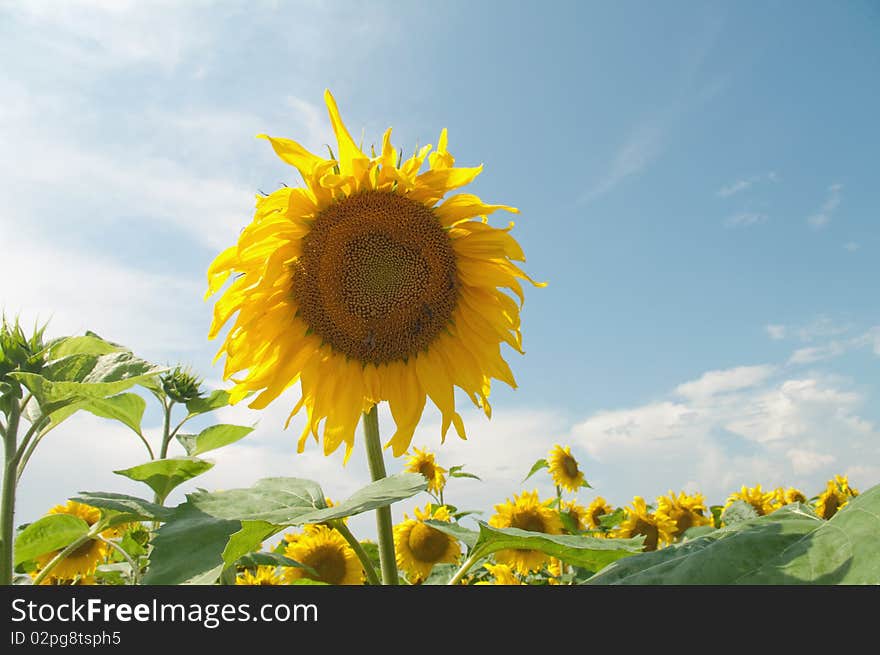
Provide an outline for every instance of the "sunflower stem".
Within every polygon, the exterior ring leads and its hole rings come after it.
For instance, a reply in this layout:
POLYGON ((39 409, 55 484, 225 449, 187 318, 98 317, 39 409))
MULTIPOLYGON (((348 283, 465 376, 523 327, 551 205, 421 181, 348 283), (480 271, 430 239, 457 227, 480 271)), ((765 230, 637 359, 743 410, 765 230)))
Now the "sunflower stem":
MULTIPOLYGON (((383 585, 398 585, 398 576, 394 546, 391 512, 390 505, 376 508, 376 518, 382 579, 383 585)), ((368 462, 372 480, 377 481, 387 476, 383 455, 379 431, 377 405, 373 405, 370 411, 363 414, 363 422, 368 462)))
POLYGON ((352 548, 358 557, 363 567, 367 580, 370 585, 380 585, 382 584, 368 555, 359 542, 341 519, 336 521, 332 521, 331 524, 346 540, 352 548))
POLYGON ((17 457, 17 435, 21 408, 17 402, 12 402, 7 421, 4 437, 4 469, 2 487, 2 496, 0 496, 0 585, 8 586, 12 584, 13 572, 14 511, 17 479, 16 471, 17 457))
POLYGON ((458 585, 459 583, 476 561, 483 555, 475 549, 475 550, 466 560, 446 585, 451 586, 458 585))

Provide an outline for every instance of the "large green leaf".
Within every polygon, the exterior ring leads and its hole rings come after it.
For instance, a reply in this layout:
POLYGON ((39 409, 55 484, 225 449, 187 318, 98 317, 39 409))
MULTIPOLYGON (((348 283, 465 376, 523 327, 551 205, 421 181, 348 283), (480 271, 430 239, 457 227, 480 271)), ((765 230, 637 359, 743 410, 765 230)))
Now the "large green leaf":
POLYGON ((53 342, 48 351, 48 359, 55 360, 71 355, 81 354, 92 355, 100 355, 129 350, 123 346, 105 340, 92 332, 88 332, 82 336, 64 337, 53 342))
POLYGON ((188 495, 189 501, 201 510, 218 518, 263 521, 280 526, 290 526, 308 523, 318 523, 350 516, 375 509, 412 496, 425 489, 427 485, 424 477, 416 473, 402 473, 371 483, 334 507, 327 508, 323 492, 318 484, 313 481, 295 478, 268 478, 258 481, 253 487, 214 492, 199 491, 188 495))
POLYGON ((231 536, 222 554, 223 561, 226 565, 230 565, 243 556, 259 549, 264 540, 280 531, 281 527, 262 521, 242 521, 240 530, 231 536))
POLYGON ((130 515, 131 520, 150 520, 167 521, 174 513, 174 509, 162 506, 147 500, 127 495, 110 492, 82 492, 71 500, 99 508, 130 515))
POLYGON ((15 565, 31 560, 40 555, 53 551, 60 550, 88 532, 90 528, 89 524, 80 517, 68 514, 52 514, 41 518, 27 526, 17 537, 15 541, 15 565))
MULTIPOLYGON (((537 550, 572 564, 596 571, 621 558, 633 555, 641 551, 642 543, 641 538, 625 539, 609 539, 578 535, 553 535, 514 528, 497 528, 479 520, 479 536, 468 557, 484 557, 497 551, 510 549, 537 550)), ((456 531, 443 525, 443 521, 429 521, 429 525, 455 536, 456 531)))
POLYGON ((219 424, 208 427, 197 435, 187 434, 179 434, 176 436, 191 457, 234 443, 253 431, 252 427, 223 424, 219 424))
POLYGON ((212 584, 224 568, 222 554, 231 536, 241 529, 241 522, 216 518, 202 512, 187 502, 177 507, 167 523, 161 526, 153 539, 149 567, 142 581, 148 585, 212 584))
POLYGON ((134 393, 123 393, 105 398, 95 398, 84 401, 79 408, 88 411, 96 416, 118 420, 138 434, 142 434, 141 427, 142 420, 146 405, 146 401, 140 396, 134 393))
POLYGON ((863 584, 880 584, 880 552, 875 545, 880 542, 880 484, 853 500, 828 521, 816 517, 809 507, 797 504, 789 505, 769 515, 747 520, 675 546, 635 556, 614 564, 591 579, 588 584, 863 584))
POLYGON ((201 474, 215 466, 212 462, 193 457, 178 457, 150 461, 128 469, 114 471, 114 473, 145 483, 155 491, 160 501, 164 501, 172 490, 184 482, 201 474))
POLYGON ((198 397, 186 402, 186 407, 190 416, 194 416, 209 412, 229 405, 229 393, 224 390, 216 390, 204 397, 198 397))

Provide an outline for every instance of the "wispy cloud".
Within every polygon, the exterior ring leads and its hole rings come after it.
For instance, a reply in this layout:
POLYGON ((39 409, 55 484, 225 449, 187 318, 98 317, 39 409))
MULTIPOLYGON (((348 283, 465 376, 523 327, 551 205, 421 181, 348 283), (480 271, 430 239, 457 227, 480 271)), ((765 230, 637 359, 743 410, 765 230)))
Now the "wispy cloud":
POLYGON ((724 223, 725 227, 731 228, 748 227, 765 222, 768 218, 766 214, 754 212, 742 212, 733 215, 725 219, 724 223))
POLYGON ((723 186, 715 193, 719 197, 726 198, 737 194, 750 188, 756 184, 762 182, 775 182, 779 178, 776 172, 772 171, 765 174, 757 175, 737 180, 729 184, 723 186))
POLYGON ((778 324, 770 324, 765 326, 765 330, 772 340, 781 340, 785 338, 786 334, 786 326, 778 324))
POLYGON ((652 161, 658 156, 662 148, 664 137, 664 130, 655 122, 646 122, 634 128, 615 154, 606 172, 580 198, 580 202, 587 202, 605 194, 612 190, 625 180, 639 173, 652 161))
POLYGON ((834 183, 828 189, 828 194, 825 201, 817 212, 810 216, 807 220, 808 224, 814 229, 821 229, 828 225, 832 219, 841 201, 841 195, 842 185, 838 183, 834 183))
POLYGON ((850 252, 854 252, 860 249, 862 247, 858 242, 850 241, 843 245, 844 249, 850 252))

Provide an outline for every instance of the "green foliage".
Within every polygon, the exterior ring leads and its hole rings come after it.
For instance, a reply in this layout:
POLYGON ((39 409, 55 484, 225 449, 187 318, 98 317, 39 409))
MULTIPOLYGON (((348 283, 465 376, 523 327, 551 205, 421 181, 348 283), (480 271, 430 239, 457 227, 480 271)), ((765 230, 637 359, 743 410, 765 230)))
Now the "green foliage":
POLYGON ((67 546, 77 539, 88 533, 90 526, 86 521, 79 517, 68 514, 49 514, 30 524, 16 536, 14 549, 16 566, 48 552, 59 550, 67 546))
POLYGON ((722 525, 731 526, 741 522, 751 520, 759 516, 758 511, 749 503, 742 500, 735 500, 732 504, 722 511, 720 518, 722 525))
POLYGON ((114 473, 124 476, 133 480, 144 482, 156 493, 158 502, 162 503, 171 491, 184 482, 205 472, 215 466, 212 462, 193 457, 177 457, 153 460, 137 466, 121 470, 115 470, 114 473))
POLYGON ((818 518, 809 507, 799 504, 789 505, 768 515, 741 521, 680 544, 632 557, 613 564, 590 580, 588 584, 776 584, 880 584, 880 559, 876 546, 880 539, 880 486, 876 486, 852 500, 828 522, 818 518))
POLYGON ((539 471, 545 469, 549 467, 548 463, 545 458, 541 458, 534 463, 526 477, 523 480, 524 483, 527 480, 533 475, 539 471))
POLYGON ((174 509, 165 507, 147 500, 131 496, 109 492, 82 492, 71 500, 102 509, 118 512, 121 519, 125 521, 168 521, 174 514, 174 509))
POLYGON ((177 438, 191 457, 234 443, 253 431, 252 427, 222 424, 207 427, 197 435, 189 434, 177 434, 177 438))

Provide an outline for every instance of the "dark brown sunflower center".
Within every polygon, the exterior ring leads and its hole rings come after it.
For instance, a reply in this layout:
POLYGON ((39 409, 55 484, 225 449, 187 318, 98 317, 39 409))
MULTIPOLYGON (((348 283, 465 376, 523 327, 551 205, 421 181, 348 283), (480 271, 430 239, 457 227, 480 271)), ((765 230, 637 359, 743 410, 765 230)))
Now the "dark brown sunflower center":
POLYGON ((456 305, 458 286, 455 255, 449 237, 427 206, 390 192, 366 191, 336 201, 317 216, 308 235, 304 237, 301 255, 293 267, 293 289, 301 316, 311 330, 338 351, 361 362, 378 364, 404 359, 426 349, 448 322, 456 305))
POLYGON ((831 494, 827 499, 824 506, 824 511, 821 517, 827 520, 834 516, 839 509, 840 503, 838 496, 835 494, 831 494))
POLYGON ((603 507, 598 507, 593 509, 590 516, 591 516, 592 525, 596 527, 600 527, 600 518, 607 513, 603 507))
POLYGON ((410 532, 408 542, 409 547, 414 557, 422 562, 430 563, 437 562, 445 553, 449 544, 449 537, 445 534, 433 528, 422 523, 417 523, 410 532))
POLYGON ((528 531, 537 532, 545 532, 545 525, 543 520, 539 515, 532 513, 517 513, 512 517, 511 526, 517 528, 528 531))
POLYGON ((96 544, 93 540, 89 539, 77 548, 70 553, 67 557, 69 558, 73 558, 89 556, 92 552, 96 544))
POLYGON ((321 545, 303 557, 303 563, 315 570, 317 576, 307 572, 308 577, 333 585, 341 584, 345 577, 346 571, 346 560, 339 547, 334 545, 321 545))
POLYGON ((678 534, 682 534, 694 525, 694 514, 690 511, 683 511, 676 517, 676 531, 678 534))
POLYGON ((420 464, 418 468, 419 473, 425 477, 429 482, 433 481, 435 474, 435 469, 434 465, 427 461, 420 464))
POLYGON ((642 519, 637 519, 633 532, 634 535, 644 535, 645 539, 643 543, 643 551, 656 551, 659 543, 659 532, 656 526, 642 519))
POLYGON ((578 465, 575 459, 569 456, 565 456, 562 460, 562 467, 566 474, 570 478, 576 478, 579 473, 578 465))

